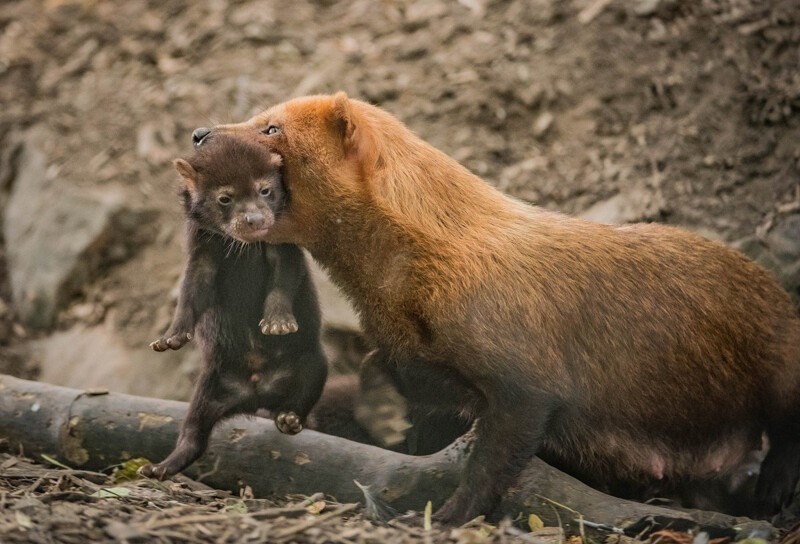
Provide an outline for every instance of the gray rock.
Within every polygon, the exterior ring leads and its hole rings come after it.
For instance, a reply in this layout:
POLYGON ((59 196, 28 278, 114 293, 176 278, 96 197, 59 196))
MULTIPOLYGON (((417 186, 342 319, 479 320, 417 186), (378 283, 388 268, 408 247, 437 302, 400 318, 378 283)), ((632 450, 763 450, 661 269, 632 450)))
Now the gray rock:
POLYGON ((94 327, 79 325, 32 342, 31 351, 40 371, 38 379, 49 383, 82 389, 105 389, 122 393, 177 400, 187 400, 191 391, 190 374, 200 367, 199 353, 191 344, 176 352, 155 353, 146 345, 132 349, 111 326, 102 324, 94 327))
POLYGON ((58 311, 87 279, 99 263, 103 251, 107 249, 114 238, 115 220, 125 213, 124 196, 121 191, 107 189, 100 193, 93 193, 70 186, 48 174, 46 156, 28 141, 20 154, 17 173, 9 200, 5 210, 3 227, 7 249, 9 273, 14 304, 23 322, 34 328, 46 328, 52 325, 58 311))

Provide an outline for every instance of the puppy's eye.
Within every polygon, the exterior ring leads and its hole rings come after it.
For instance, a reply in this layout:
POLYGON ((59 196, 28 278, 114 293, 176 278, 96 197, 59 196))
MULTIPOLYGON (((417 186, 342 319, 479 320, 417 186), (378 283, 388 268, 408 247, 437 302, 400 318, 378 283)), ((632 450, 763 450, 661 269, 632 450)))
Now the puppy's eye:
POLYGON ((259 192, 261 196, 266 197, 270 196, 272 193, 272 188, 268 187, 262 187, 259 192))
POLYGON ((222 205, 225 206, 230 205, 233 201, 233 200, 230 196, 225 194, 222 194, 217 197, 217 201, 222 205))
POLYGON ((280 130, 279 126, 274 125, 270 125, 264 129, 261 130, 262 133, 268 136, 274 135, 278 133, 280 130))

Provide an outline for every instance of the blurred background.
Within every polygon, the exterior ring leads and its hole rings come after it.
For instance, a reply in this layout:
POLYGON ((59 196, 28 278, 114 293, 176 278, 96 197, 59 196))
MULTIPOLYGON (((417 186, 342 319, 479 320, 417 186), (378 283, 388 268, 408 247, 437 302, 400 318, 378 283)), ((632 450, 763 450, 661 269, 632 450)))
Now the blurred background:
MULTIPOLYGON (((800 71, 800 5, 794 0, 484 0, 154 1, 4 0, 0 6, 0 213, 3 217, 0 262, 0 372, 77 387, 104 387, 133 394, 186 399, 199 358, 192 345, 176 353, 156 354, 147 347, 169 324, 184 258, 182 222, 171 159, 191 152, 190 133, 196 127, 243 120, 259 110, 294 96, 340 90, 388 109, 423 137, 504 191, 534 204, 605 222, 658 221, 685 227, 738 247, 773 270, 796 297, 800 283, 800 71)), ((338 372, 352 370, 364 349, 353 312, 318 273, 326 323, 326 346, 338 372)))

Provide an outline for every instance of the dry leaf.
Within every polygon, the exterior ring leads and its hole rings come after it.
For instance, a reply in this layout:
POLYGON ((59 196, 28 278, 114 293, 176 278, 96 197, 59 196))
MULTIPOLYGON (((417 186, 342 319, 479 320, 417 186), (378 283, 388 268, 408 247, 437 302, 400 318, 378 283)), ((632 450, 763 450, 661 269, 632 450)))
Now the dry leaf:
POLYGON ((127 496, 130 494, 130 489, 123 487, 113 487, 109 488, 103 488, 91 494, 91 496, 101 498, 119 498, 127 496))
POLYGON ((429 532, 432 528, 432 502, 428 501, 425 508, 424 515, 424 530, 429 532))
POLYGON ((130 459, 117 468, 115 468, 112 474, 112 480, 116 483, 127 481, 133 481, 141 479, 143 478, 138 472, 139 468, 151 462, 147 459, 142 457, 136 457, 138 458, 130 459))
POLYGON ((533 532, 543 528, 544 524, 540 517, 535 514, 530 514, 528 518, 528 524, 531 532, 533 532))
POLYGON ((317 501, 308 506, 306 509, 309 513, 316 515, 320 514, 324 510, 326 506, 326 502, 322 500, 321 501, 317 501))
POLYGON ((31 529, 33 526, 32 522, 29 516, 24 513, 20 511, 15 511, 15 518, 19 526, 26 529, 31 529))
POLYGON ((300 465, 304 465, 310 463, 311 461, 308 455, 302 452, 297 452, 299 453, 296 453, 293 460, 295 464, 300 465))
POLYGON ((18 459, 14 457, 10 457, 0 465, 0 469, 6 469, 11 467, 17 464, 18 463, 18 459))
POLYGON ((231 513, 238 514, 244 514, 248 513, 248 508, 243 500, 239 500, 230 504, 229 504, 224 507, 224 511, 231 513))

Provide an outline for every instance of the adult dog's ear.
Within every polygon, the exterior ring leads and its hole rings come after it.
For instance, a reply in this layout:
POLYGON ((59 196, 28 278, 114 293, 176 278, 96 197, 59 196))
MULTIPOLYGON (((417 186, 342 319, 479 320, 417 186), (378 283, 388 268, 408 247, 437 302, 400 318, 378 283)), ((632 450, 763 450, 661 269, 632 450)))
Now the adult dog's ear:
POLYGON ((345 92, 340 91, 334 95, 333 116, 336 129, 341 137, 344 151, 346 157, 357 157, 366 172, 373 168, 377 163, 379 154, 376 146, 372 127, 369 120, 364 117, 363 112, 359 111, 358 103, 349 99, 345 92))
POLYGON ((191 165, 190 163, 183 159, 178 158, 173 161, 173 164, 176 170, 181 177, 184 188, 193 193, 197 192, 198 173, 191 165))
POLYGON ((333 117, 336 128, 341 136, 346 151, 349 152, 353 150, 357 147, 354 138, 357 126, 354 109, 349 98, 345 92, 341 91, 334 95, 333 117))

